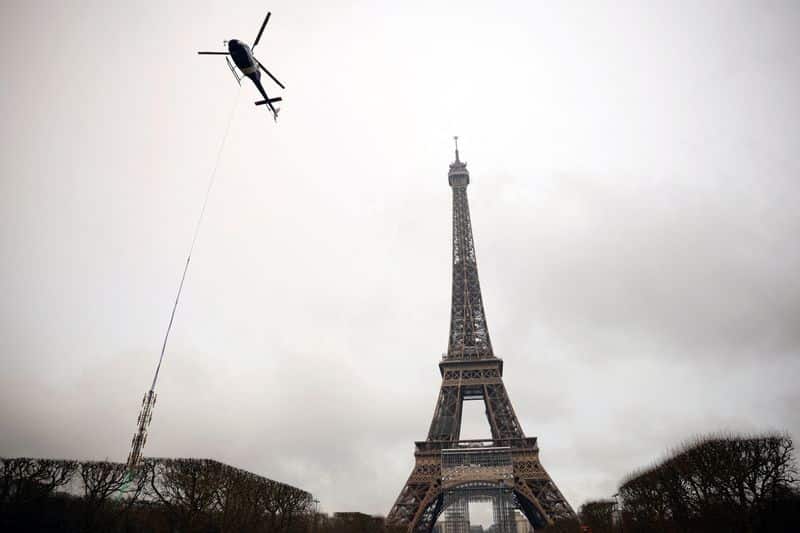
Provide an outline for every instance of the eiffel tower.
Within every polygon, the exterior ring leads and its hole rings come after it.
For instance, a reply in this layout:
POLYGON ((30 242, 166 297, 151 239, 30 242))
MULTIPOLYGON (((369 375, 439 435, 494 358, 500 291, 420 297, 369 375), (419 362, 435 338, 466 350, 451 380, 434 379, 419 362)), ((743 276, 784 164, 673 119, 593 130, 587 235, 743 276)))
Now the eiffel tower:
MULTIPOLYGON (((457 516, 471 498, 494 499, 495 517, 502 513, 502 506, 519 509, 535 529, 541 529, 561 519, 574 519, 575 513, 539 461, 537 437, 526 437, 514 411, 503 383, 503 361, 494 355, 489 335, 481 293, 466 189, 470 181, 465 162, 460 161, 456 136, 455 161, 450 165, 448 176, 453 193, 453 269, 451 315, 448 349, 439 364, 442 382, 427 440, 415 443, 415 466, 387 518, 390 524, 405 526, 408 532, 431 532, 440 514, 445 516, 444 531, 460 531, 463 525, 448 526, 448 515, 457 516), (491 432, 491 440, 460 440, 462 405, 465 400, 483 400, 491 432)), ((498 531, 517 531, 508 524, 500 524, 498 531)))

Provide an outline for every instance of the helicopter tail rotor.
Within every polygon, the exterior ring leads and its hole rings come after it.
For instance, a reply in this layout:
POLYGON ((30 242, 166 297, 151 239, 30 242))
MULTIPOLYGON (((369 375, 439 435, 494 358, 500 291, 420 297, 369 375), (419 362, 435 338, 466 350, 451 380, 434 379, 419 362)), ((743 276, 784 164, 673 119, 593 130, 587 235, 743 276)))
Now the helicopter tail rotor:
POLYGON ((282 97, 275 97, 277 98, 272 98, 265 100, 256 101, 254 105, 264 105, 282 101, 282 97))

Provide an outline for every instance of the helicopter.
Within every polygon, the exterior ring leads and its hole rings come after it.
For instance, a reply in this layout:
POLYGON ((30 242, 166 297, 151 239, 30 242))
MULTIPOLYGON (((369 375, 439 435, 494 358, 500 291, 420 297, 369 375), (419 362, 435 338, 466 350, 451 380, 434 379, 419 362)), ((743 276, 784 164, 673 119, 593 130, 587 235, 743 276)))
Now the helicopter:
POLYGON ((272 13, 268 12, 262 24, 252 47, 237 39, 231 39, 222 43, 228 47, 228 52, 198 51, 198 55, 223 55, 230 69, 237 81, 241 86, 241 81, 245 76, 252 80, 256 87, 263 97, 263 100, 256 101, 254 105, 266 105, 273 115, 276 122, 279 108, 275 108, 273 104, 282 101, 282 97, 269 98, 261 82, 261 73, 259 69, 263 70, 277 85, 284 89, 285 87, 266 67, 254 57, 253 51, 258 44, 272 13), (242 76, 237 75, 235 66, 241 71, 242 76), (233 57, 233 64, 229 59, 233 57))

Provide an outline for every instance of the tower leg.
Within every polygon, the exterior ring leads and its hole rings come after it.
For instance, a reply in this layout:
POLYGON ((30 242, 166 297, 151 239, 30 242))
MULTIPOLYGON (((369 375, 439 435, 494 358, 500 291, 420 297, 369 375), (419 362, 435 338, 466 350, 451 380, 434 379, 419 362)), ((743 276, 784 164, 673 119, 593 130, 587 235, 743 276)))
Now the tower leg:
POLYGON ((434 458, 426 456, 417 456, 415 467, 387 517, 387 523, 398 526, 406 526, 409 533, 429 533, 432 529, 436 519, 441 510, 442 500, 441 488, 439 479, 440 463, 434 458))

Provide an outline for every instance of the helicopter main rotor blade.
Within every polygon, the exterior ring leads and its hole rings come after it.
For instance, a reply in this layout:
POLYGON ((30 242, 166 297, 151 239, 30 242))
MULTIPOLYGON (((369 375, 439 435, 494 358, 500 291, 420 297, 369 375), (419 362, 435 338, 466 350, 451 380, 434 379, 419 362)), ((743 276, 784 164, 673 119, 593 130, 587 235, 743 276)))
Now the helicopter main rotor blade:
POLYGON ((261 69, 279 86, 283 89, 285 89, 285 86, 273 75, 258 61, 256 59, 256 61, 261 69))
POLYGON ((261 27, 255 40, 251 48, 251 50, 255 48, 259 42, 265 28, 268 22, 272 12, 268 12, 261 27))
POLYGON ((198 51, 199 56, 200 55, 229 55, 229 52, 222 52, 202 51, 198 51))

